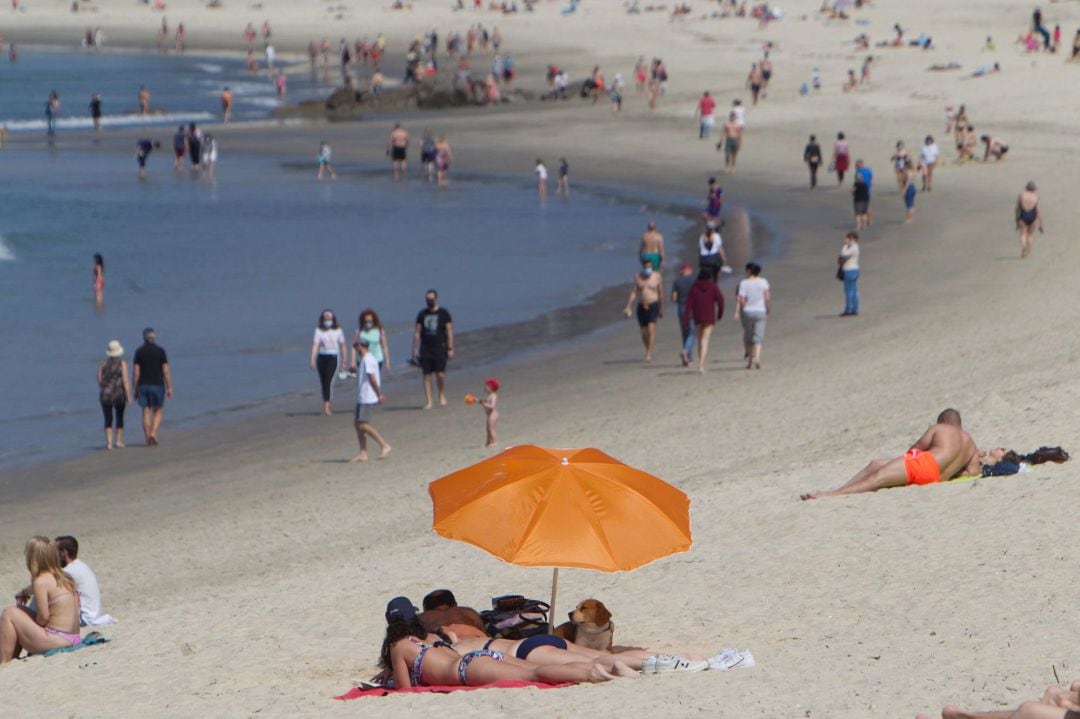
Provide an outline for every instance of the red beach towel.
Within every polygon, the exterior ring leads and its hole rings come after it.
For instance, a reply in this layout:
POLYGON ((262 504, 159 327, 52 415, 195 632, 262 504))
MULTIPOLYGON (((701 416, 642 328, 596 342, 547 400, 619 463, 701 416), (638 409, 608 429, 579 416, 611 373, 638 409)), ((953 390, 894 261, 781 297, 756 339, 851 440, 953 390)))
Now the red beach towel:
POLYGON ((424 693, 447 693, 455 691, 465 691, 481 689, 505 689, 533 687, 539 689, 550 689, 566 687, 572 683, 549 684, 540 682, 504 680, 481 686, 426 686, 397 689, 378 688, 366 689, 354 688, 342 695, 333 698, 339 700, 351 700, 366 697, 380 697, 395 694, 424 693))

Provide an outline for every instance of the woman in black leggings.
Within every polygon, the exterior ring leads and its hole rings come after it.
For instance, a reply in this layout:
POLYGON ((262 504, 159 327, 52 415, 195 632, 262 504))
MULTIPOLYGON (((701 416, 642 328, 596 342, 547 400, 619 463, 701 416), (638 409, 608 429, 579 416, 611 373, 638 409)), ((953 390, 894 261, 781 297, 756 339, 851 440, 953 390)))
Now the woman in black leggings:
POLYGON ((342 367, 346 355, 344 336, 334 312, 327 308, 320 315, 315 331, 311 350, 310 367, 318 372, 322 393, 324 414, 328 416, 332 414, 331 391, 334 376, 340 364, 342 367))
POLYGON ((97 377, 100 390, 99 399, 104 417, 104 431, 107 451, 114 447, 123 448, 124 413, 127 401, 131 395, 127 363, 123 358, 124 350, 118 340, 111 340, 107 348, 107 359, 100 362, 97 377), (115 417, 115 444, 113 433, 115 417))

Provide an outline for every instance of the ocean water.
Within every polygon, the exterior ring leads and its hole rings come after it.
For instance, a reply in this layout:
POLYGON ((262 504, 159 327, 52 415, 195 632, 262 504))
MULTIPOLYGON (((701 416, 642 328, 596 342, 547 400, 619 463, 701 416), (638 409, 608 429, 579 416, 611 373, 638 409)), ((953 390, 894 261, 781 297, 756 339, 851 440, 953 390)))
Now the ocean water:
MULTIPOLYGON (((225 58, 185 54, 181 56, 135 53, 112 50, 63 50, 33 46, 20 46, 17 63, 0 56, 0 123, 7 125, 9 131, 43 131, 45 127, 44 107, 51 91, 58 91, 61 103, 58 130, 92 128, 89 105, 92 93, 101 93, 103 104, 103 126, 109 127, 145 124, 175 124, 220 118, 220 94, 224 86, 229 86, 234 94, 234 119, 264 119, 279 103, 271 78, 264 72, 257 74, 248 73, 243 58, 225 58), (143 117, 137 116, 139 87, 145 84, 152 93, 151 107, 162 112, 143 117)), ((303 72, 289 72, 287 101, 291 103, 327 96, 331 90, 328 75, 313 76, 305 67, 303 72)), ((257 58, 262 66, 265 59, 257 52, 257 58)))
MULTIPOLYGON (((362 307, 378 310, 389 333, 396 376, 402 375, 415 317, 428 287, 437 287, 459 333, 536 318, 556 308, 576 305, 605 287, 628 282, 636 268, 637 238, 650 217, 673 239, 690 224, 682 217, 650 212, 624 199, 578 191, 568 203, 553 197, 541 205, 530 179, 456 178, 443 192, 418 179, 393 184, 384 168, 342 167, 338 182, 315 182, 314 147, 310 166, 285 166, 270 158, 233 155, 223 146, 217 181, 175 173, 167 150, 150 155, 148 180, 137 181, 133 153, 113 151, 106 145, 88 150, 3 150, 5 210, 0 217, 0 368, 0 393, 5 411, 0 418, 0 470, 92 450, 102 441, 95 374, 109 339, 120 339, 130 360, 145 326, 154 326, 170 358, 177 394, 167 408, 166 431, 256 408, 269 399, 317 390, 317 379, 308 366, 311 337, 321 309, 334 308, 350 338, 362 307), (92 255, 104 254, 107 282, 102 306, 96 306, 91 287, 92 255)), ((335 390, 338 409, 352 406, 354 382, 335 390)), ((141 441, 137 408, 128 408, 129 442, 141 441)))

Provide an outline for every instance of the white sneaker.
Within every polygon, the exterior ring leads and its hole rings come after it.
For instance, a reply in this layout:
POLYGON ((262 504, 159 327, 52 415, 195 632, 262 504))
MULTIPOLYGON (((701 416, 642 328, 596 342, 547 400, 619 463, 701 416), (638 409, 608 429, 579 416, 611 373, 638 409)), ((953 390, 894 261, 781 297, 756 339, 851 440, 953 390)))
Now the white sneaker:
POLYGON ((730 649, 724 649, 708 661, 709 670, 724 671, 737 669, 754 667, 756 663, 753 656, 749 650, 730 649))
POLYGON ((643 660, 640 671, 644 674, 655 674, 658 656, 650 656, 643 660))
POLYGON ((655 673, 657 674, 687 671, 690 672, 703 671, 709 667, 709 662, 702 660, 688 660, 679 656, 669 655, 659 655, 656 662, 655 673))

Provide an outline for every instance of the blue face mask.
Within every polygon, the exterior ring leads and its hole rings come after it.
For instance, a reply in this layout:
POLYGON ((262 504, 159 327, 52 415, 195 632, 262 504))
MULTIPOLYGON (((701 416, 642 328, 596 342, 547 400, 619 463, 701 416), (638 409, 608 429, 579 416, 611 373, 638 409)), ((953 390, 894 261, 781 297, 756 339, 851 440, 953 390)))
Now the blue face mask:
POLYGON ((650 267, 645 267, 642 272, 643 276, 648 277, 653 273, 653 269, 650 267))
POLYGON ((329 329, 332 328, 333 324, 332 320, 324 320, 322 324, 325 329, 329 329))

